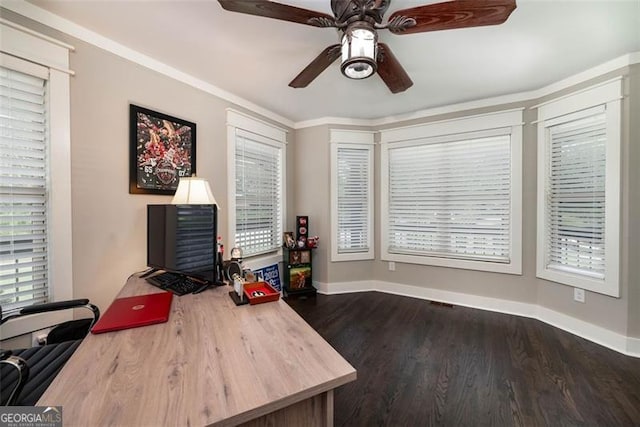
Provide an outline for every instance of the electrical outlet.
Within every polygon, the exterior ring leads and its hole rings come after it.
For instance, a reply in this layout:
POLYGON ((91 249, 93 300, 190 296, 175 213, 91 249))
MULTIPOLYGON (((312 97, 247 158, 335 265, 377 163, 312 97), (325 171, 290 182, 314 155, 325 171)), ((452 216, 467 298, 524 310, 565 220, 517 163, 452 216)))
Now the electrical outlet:
POLYGON ((395 262, 391 261, 388 264, 388 270, 391 271, 395 271, 395 262))
POLYGON ((574 288, 574 300, 581 303, 585 303, 585 290, 580 288, 574 288))

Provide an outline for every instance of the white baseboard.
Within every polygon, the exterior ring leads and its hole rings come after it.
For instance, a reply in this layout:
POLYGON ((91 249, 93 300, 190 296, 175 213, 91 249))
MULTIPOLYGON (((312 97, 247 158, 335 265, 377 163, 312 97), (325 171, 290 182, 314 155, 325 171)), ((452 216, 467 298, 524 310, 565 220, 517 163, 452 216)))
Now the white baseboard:
POLYGON ((485 310, 528 317, 535 317, 535 305, 513 301, 499 299, 454 292, 436 289, 399 284, 389 282, 377 281, 375 289, 381 292, 441 302, 473 308, 477 308, 485 310))
POLYGON ((634 357, 640 357, 640 338, 629 337, 553 310, 534 304, 473 295, 430 288, 380 281, 358 281, 354 282, 322 283, 318 282, 314 283, 319 293, 330 295, 359 292, 375 291, 433 301, 531 318, 538 320, 623 354, 634 357))
POLYGON ((543 322, 555 327, 616 351, 631 356, 640 357, 640 354, 632 354, 628 352, 627 340, 630 338, 625 336, 593 324, 544 307, 538 306, 538 314, 537 319, 543 322))
POLYGON ((335 282, 330 284, 322 282, 316 282, 315 280, 313 284, 319 294, 332 295, 350 293, 373 291, 376 291, 372 281, 339 282, 335 282))
POLYGON ((627 337, 627 352, 624 354, 627 354, 631 356, 638 357, 640 358, 640 338, 627 337))

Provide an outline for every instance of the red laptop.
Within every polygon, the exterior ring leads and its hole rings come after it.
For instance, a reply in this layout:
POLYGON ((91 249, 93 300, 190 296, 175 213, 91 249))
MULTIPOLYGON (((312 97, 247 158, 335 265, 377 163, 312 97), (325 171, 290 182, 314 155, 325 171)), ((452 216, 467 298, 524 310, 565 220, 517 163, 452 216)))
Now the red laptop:
POLYGON ((129 297, 115 299, 91 330, 92 334, 97 334, 107 332, 139 327, 154 324, 166 322, 168 320, 173 294, 169 292, 158 293, 129 297))

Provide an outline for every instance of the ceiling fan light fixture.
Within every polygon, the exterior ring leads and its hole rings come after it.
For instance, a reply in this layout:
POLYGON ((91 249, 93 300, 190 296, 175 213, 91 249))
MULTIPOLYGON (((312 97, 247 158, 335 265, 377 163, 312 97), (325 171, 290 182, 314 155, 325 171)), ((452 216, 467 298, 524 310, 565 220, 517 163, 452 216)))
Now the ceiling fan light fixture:
POLYGON ((346 29, 342 38, 342 44, 341 48, 342 56, 341 71, 347 77, 353 79, 363 79, 368 77, 375 73, 377 66, 376 60, 377 48, 377 34, 374 29, 367 26, 353 25, 346 29))

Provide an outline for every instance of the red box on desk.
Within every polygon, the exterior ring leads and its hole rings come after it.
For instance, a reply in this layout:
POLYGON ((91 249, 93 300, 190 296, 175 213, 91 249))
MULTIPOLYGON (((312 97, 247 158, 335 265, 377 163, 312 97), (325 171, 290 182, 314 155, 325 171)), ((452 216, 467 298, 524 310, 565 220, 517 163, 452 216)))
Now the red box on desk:
POLYGON ((248 300, 251 305, 268 302, 275 301, 279 299, 280 293, 272 287, 266 282, 257 282, 253 283, 248 283, 244 285, 244 293, 248 300))

